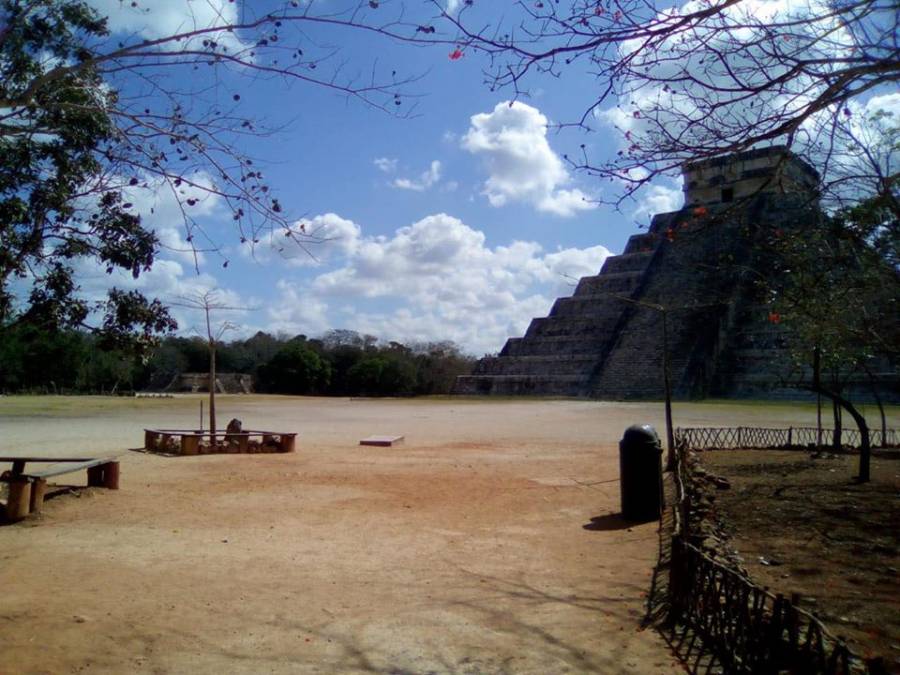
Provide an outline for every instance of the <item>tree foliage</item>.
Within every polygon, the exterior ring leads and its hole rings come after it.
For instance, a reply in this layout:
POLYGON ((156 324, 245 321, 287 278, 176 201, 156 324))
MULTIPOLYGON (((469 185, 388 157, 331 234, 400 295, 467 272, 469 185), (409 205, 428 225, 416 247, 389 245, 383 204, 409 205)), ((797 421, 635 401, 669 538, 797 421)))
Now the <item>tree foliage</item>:
POLYGON ((105 23, 81 2, 18 2, 6 0, 0 5, 0 176, 0 322, 8 322, 17 314, 22 322, 54 328, 84 326, 92 310, 101 313, 102 334, 114 343, 136 337, 145 341, 153 334, 175 327, 162 305, 135 291, 110 290, 106 300, 90 303, 76 293, 75 267, 88 258, 109 270, 125 269, 135 278, 152 266, 158 245, 155 235, 142 227, 140 217, 131 212, 120 191, 99 189, 97 179, 104 169, 102 154, 116 143, 116 129, 107 110, 115 102, 115 92, 107 91, 83 44, 85 38, 105 36, 105 23), (79 64, 49 79, 46 62, 79 64), (27 300, 16 302, 11 285, 29 289, 27 300))
POLYGON ((325 391, 330 383, 331 369, 330 363, 302 340, 294 339, 285 345, 266 363, 259 368, 259 379, 270 392, 286 394, 310 394, 325 391))
POLYGON ((768 244, 768 258, 771 268, 764 283, 770 294, 773 315, 789 329, 795 347, 808 353, 815 347, 819 348, 825 369, 845 372, 857 370, 866 360, 881 356, 895 358, 900 354, 900 271, 896 265, 898 225, 876 199, 872 199, 830 217, 799 223, 793 228, 777 229, 771 232, 768 244))
POLYGON ((868 427, 864 417, 852 402, 846 389, 850 382, 868 379, 876 395, 881 371, 896 372, 900 350, 900 271, 896 264, 896 236, 898 225, 880 196, 860 203, 833 216, 803 221, 795 227, 771 231, 766 258, 771 266, 763 284, 770 297, 770 320, 782 324, 789 348, 796 363, 793 384, 822 394, 847 411, 860 427, 863 448, 860 465, 860 480, 869 480, 868 427))
MULTIPOLYGON (((371 336, 362 336, 353 331, 342 331, 343 338, 356 346, 297 336, 275 336, 260 332, 248 338, 216 343, 216 355, 219 371, 245 373, 253 376, 257 391, 270 393, 350 396, 400 396, 450 393, 457 376, 470 373, 475 359, 461 353, 453 343, 447 342, 381 345, 371 336)), ((184 372, 205 373, 209 366, 209 344, 205 337, 166 337, 143 360, 129 351, 112 348, 99 348, 98 337, 82 331, 47 331, 28 323, 0 328, 0 393, 119 393, 141 390, 162 391, 175 381, 176 376, 184 372)))
MULTIPOLYGON (((107 20, 85 0, 0 0, 0 324, 15 320, 53 328, 92 327, 120 344, 129 339, 146 348, 154 335, 175 328, 163 305, 134 291, 117 290, 100 302, 79 288, 79 275, 86 270, 124 271, 136 278, 151 268, 161 248, 157 235, 143 223, 134 197, 166 191, 176 199, 183 218, 184 237, 195 251, 216 252, 227 267, 222 245, 194 215, 198 202, 211 195, 225 204, 232 214, 234 240, 250 244, 277 230, 283 242, 304 247, 319 241, 315 233, 306 232, 266 182, 262 171, 244 151, 246 138, 271 131, 240 111, 241 93, 223 83, 275 77, 330 90, 393 114, 406 115, 415 103, 405 92, 414 78, 368 63, 365 71, 353 71, 334 48, 309 38, 306 29, 390 38, 416 33, 395 14, 388 14, 373 2, 319 8, 319 3, 223 3, 219 6, 184 3, 184 27, 170 34, 135 32, 111 35, 107 20)), ((158 3, 122 3, 119 12, 153 26, 158 3)))

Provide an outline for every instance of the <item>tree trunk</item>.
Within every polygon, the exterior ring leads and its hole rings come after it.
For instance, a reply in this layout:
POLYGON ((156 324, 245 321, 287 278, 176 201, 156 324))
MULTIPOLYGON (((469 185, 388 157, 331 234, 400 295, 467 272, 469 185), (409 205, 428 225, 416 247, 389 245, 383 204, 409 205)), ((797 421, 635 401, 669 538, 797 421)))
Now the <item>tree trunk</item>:
POLYGON ((864 363, 863 366, 868 377, 872 393, 879 410, 881 426, 881 443, 880 447, 888 447, 886 417, 883 402, 878 392, 878 383, 876 377, 864 363))
MULTIPOLYGON (((817 391, 817 426, 816 449, 822 449, 822 409, 821 392, 817 391)), ((821 366, 820 359, 820 351, 817 345, 813 352, 813 383, 820 383, 820 370, 821 366)))
POLYGON ((667 448, 666 471, 674 471, 676 467, 676 458, 674 444, 674 437, 672 417, 671 374, 670 359, 668 341, 667 314, 667 310, 662 310, 663 363, 665 406, 666 440, 667 448))
POLYGON ((211 343, 209 352, 210 356, 209 377, 209 414, 210 436, 210 443, 215 448, 216 440, 215 436, 216 432, 215 385, 216 379, 216 353, 215 346, 211 343))
POLYGON ((816 389, 817 384, 810 388, 816 392, 821 394, 830 399, 833 403, 849 413, 854 420, 860 432, 860 443, 859 474, 858 479, 861 483, 870 481, 870 471, 871 447, 869 429, 864 417, 849 400, 843 398, 840 394, 834 393, 824 389, 816 389))
POLYGON ((855 421, 860 433, 860 452, 858 481, 862 483, 870 481, 870 469, 871 451, 869 431, 865 418, 859 412, 851 402, 840 395, 823 388, 819 376, 819 363, 820 355, 817 348, 814 352, 814 366, 813 370, 814 380, 810 389, 814 392, 825 396, 831 400, 835 406, 839 406, 847 411, 855 421))
POLYGON ((880 447, 887 447, 887 428, 885 411, 882 400, 877 392, 877 388, 873 384, 872 388, 873 396, 874 397, 879 410, 881 427, 881 442, 880 447))
POLYGON ((817 426, 816 447, 821 449, 822 445, 822 410, 821 393, 817 393, 817 426))
POLYGON ((842 446, 842 419, 840 406, 834 399, 832 401, 834 426, 832 444, 832 446, 835 451, 839 451, 842 446))

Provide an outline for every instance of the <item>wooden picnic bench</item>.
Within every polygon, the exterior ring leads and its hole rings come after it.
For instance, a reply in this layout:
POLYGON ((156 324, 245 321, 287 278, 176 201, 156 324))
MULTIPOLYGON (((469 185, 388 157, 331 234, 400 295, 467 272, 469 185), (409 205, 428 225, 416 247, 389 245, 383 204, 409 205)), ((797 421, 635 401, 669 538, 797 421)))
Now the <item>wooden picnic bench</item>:
POLYGON ((6 510, 6 515, 9 520, 19 520, 32 513, 37 513, 41 511, 47 488, 47 478, 87 469, 87 486, 119 489, 119 462, 115 460, 115 456, 96 458, 0 456, 0 462, 12 462, 12 470, 3 474, 2 480, 8 484, 9 489, 6 510), (25 471, 27 463, 50 464, 31 471, 25 471))

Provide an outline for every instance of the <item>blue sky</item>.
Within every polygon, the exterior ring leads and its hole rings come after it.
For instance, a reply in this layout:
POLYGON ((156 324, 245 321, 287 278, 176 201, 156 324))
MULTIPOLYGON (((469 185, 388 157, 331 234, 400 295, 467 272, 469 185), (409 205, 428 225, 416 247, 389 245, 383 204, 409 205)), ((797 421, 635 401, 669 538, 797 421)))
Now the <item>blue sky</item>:
MULTIPOLYGON (((597 201, 614 199, 621 187, 569 170, 562 155, 587 152, 595 165, 622 149, 626 133, 646 133, 641 108, 662 101, 675 110, 690 104, 658 84, 633 91, 625 101, 610 100, 588 117, 592 133, 569 129, 556 133, 553 124, 576 122, 598 94, 598 81, 577 61, 558 78, 536 76, 521 83, 528 92, 511 106, 509 90, 492 91, 484 82, 485 57, 471 52, 452 59, 453 45, 413 47, 356 30, 345 32, 305 24, 298 35, 286 24, 279 46, 299 39, 309 53, 335 52, 317 71, 368 78, 373 71, 415 80, 405 86, 397 117, 327 89, 278 77, 262 78, 245 68, 163 69, 152 74, 198 113, 217 107, 277 130, 245 138, 239 150, 250 154, 290 218, 327 239, 306 252, 287 246, 279 234, 244 245, 222 198, 156 189, 135 189, 128 196, 164 245, 153 269, 136 281, 125 275, 107 276, 100 267, 85 264, 80 271, 84 293, 100 298, 111 282, 171 301, 214 288, 226 304, 249 309, 220 317, 238 325, 234 338, 262 330, 277 334, 318 336, 330 329, 349 329, 403 342, 452 340, 474 355, 499 351, 508 336, 522 335, 533 317, 546 315, 556 297, 570 294, 579 277, 597 273, 608 255, 621 252, 628 238, 654 214, 681 208, 680 178, 661 179, 615 210, 597 201), (208 251, 191 252, 180 206, 198 197, 190 212, 208 235, 208 251)), ((285 6, 280 0, 88 0, 108 18, 113 41, 133 42, 228 22, 285 6)), ((900 93, 888 89, 845 105, 862 136, 871 112, 884 109, 900 116, 900 93)), ((149 94, 132 72, 111 83, 134 105, 160 106, 159 94, 149 94)), ((792 11, 792 0, 745 0, 738 9, 762 20, 792 11)), ((475 22, 491 23, 517 5, 498 1, 474 3, 475 22)), ((362 11, 381 18, 401 4, 392 0, 361 4, 362 11)), ((200 320, 181 307, 172 309, 184 334, 191 334, 200 320)), ((428 23, 436 10, 426 2, 406 2, 407 9, 425 12, 416 22, 428 23)), ((220 34, 217 40, 246 48, 247 34, 220 34)), ((313 6, 330 12, 346 0, 322 0, 313 6)), ((800 81, 792 104, 806 100, 808 82, 800 81)), ((451 12, 460 0, 434 0, 451 12)), ((728 114, 754 116, 753 110, 728 110, 728 114)), ((806 10, 816 16, 818 0, 811 0, 806 10)), ((777 96, 765 105, 787 105, 777 96)), ((816 121, 807 129, 814 144, 816 121)), ((195 179, 214 181, 212 171, 195 179)), ((695 6, 697 0, 687 0, 683 11, 695 6)))
MULTIPOLYGON (((532 80, 530 96, 509 107, 510 91, 491 92, 483 82, 484 61, 471 54, 452 61, 447 46, 416 48, 353 34, 310 38, 340 42, 341 58, 362 73, 377 64, 422 78, 407 89, 419 95, 413 117, 406 119, 389 115, 337 94, 302 83, 255 79, 240 73, 219 72, 213 96, 247 116, 280 128, 274 135, 248 139, 246 146, 290 215, 325 234, 330 240, 311 249, 312 257, 300 251, 278 251, 282 244, 265 240, 251 250, 240 244, 228 211, 215 198, 205 198, 194 210, 219 249, 195 258, 188 252, 178 207, 171 195, 137 192, 132 199, 166 246, 153 270, 135 283, 146 292, 166 300, 216 287, 227 304, 253 309, 222 316, 241 326, 232 338, 261 331, 316 336, 333 327, 355 330, 387 340, 415 341, 452 340, 474 355, 499 351, 508 336, 522 335, 532 317, 545 315, 556 297, 570 294, 577 278, 598 272, 606 255, 618 253, 649 214, 680 207, 680 186, 674 182, 646 192, 643 202, 624 205, 619 213, 592 201, 616 188, 568 170, 561 156, 585 143, 596 158, 618 150, 620 134, 609 122, 597 121, 597 133, 547 131, 547 123, 570 121, 581 114, 595 81, 576 72, 560 80, 532 80)), ((239 11, 241 4, 215 0, 158 0, 135 9, 117 0, 91 0, 108 18, 116 39, 154 36, 182 28, 186 21, 213 21, 216 14, 239 11)), ((86 268, 83 272, 84 289, 97 291, 110 281, 105 274, 86 268)), ((174 311, 184 333, 190 333, 200 319, 177 307, 174 311)), ((177 80, 180 90, 201 89, 210 83, 199 74, 196 81, 177 80)), ((116 283, 134 284, 122 276, 116 283)))
MULTIPOLYGON (((264 78, 246 67, 164 68, 141 72, 181 99, 193 116, 218 108, 276 131, 245 137, 238 149, 251 155, 291 220, 326 239, 305 251, 287 245, 277 232, 252 246, 244 242, 222 197, 171 188, 146 176, 149 187, 128 188, 127 198, 164 245, 151 271, 134 280, 125 274, 107 275, 102 266, 86 262, 78 270, 84 294, 100 300, 111 283, 171 302, 215 288, 222 303, 247 309, 218 317, 237 325, 233 339, 261 330, 276 334, 318 336, 331 329, 348 329, 402 342, 453 341, 475 356, 500 350, 508 337, 522 335, 533 317, 546 315, 556 297, 570 295, 578 278, 598 272, 607 256, 621 252, 628 238, 655 215, 682 206, 680 178, 663 178, 615 210, 598 202, 614 199, 622 187, 571 171, 562 156, 586 151, 596 166, 623 148, 626 134, 647 134, 642 107, 684 111, 691 98, 670 92, 658 82, 634 90, 622 101, 610 100, 588 117, 592 133, 572 129, 556 132, 553 125, 577 121, 598 94, 599 82, 578 61, 557 78, 536 76, 521 83, 527 91, 512 105, 510 90, 491 91, 484 81, 485 57, 473 52, 451 59, 455 45, 410 46, 356 30, 341 32, 319 26, 287 24, 279 47, 298 38, 308 54, 334 52, 316 71, 368 78, 372 72, 414 79, 404 87, 398 117, 331 90, 282 77, 264 78), (184 205, 209 237, 192 250, 182 212, 184 205)), ((197 27, 217 26, 285 6, 281 0, 86 0, 109 18, 110 43, 137 43, 197 27)), ((875 90, 867 100, 846 102, 844 111, 861 137, 875 109, 900 114, 900 92, 875 90)), ((127 104, 149 109, 165 108, 165 99, 130 70, 110 82, 127 104)), ((738 9, 764 21, 791 9, 793 0, 743 0, 738 9)), ((491 22, 518 3, 475 2, 475 22, 491 22)), ((199 327, 200 317, 177 305, 172 309, 185 335, 199 327)), ((237 50, 248 46, 248 35, 239 32, 215 36, 237 50)), ((399 0, 361 3, 362 11, 382 13, 400 5, 399 0)), ((436 6, 408 0, 407 8, 426 11, 420 22, 429 23, 436 6)), ((799 93, 787 100, 802 103, 817 84, 798 80, 799 93)), ((353 0, 312 0, 327 12, 353 0)), ((217 173, 208 168, 192 179, 213 185, 217 173)), ((755 116, 759 110, 728 110, 726 114, 755 116)), ((784 97, 774 96, 765 106, 785 106, 784 97)), ((451 10, 460 0, 432 0, 451 10)), ((810 0, 806 10, 815 17, 819 0, 810 0)), ((825 23, 830 35, 851 39, 825 23)), ((678 60, 673 57, 659 62, 666 69, 678 60)), ((685 11, 703 0, 686 0, 685 11)), ((815 119, 808 135, 815 142, 815 119)))

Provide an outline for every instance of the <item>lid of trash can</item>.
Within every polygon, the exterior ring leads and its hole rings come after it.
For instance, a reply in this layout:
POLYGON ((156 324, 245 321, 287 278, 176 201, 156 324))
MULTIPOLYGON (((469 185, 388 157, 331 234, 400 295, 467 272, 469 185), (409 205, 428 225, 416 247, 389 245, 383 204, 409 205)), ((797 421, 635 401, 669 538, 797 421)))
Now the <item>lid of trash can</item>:
POLYGON ((629 445, 633 444, 648 445, 661 445, 658 434, 652 426, 648 424, 635 424, 626 429, 623 435, 622 443, 629 445))

